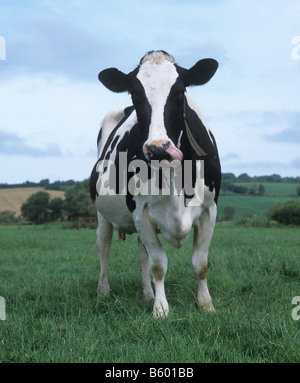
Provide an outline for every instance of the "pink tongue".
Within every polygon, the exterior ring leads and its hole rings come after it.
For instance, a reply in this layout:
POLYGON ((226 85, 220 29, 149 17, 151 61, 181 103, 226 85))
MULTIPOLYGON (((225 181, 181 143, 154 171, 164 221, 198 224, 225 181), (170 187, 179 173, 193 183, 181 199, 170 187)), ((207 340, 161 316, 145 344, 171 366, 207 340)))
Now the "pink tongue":
POLYGON ((174 146, 170 146, 166 149, 166 153, 167 151, 171 156, 172 160, 177 160, 182 161, 183 157, 183 153, 176 147, 174 146))

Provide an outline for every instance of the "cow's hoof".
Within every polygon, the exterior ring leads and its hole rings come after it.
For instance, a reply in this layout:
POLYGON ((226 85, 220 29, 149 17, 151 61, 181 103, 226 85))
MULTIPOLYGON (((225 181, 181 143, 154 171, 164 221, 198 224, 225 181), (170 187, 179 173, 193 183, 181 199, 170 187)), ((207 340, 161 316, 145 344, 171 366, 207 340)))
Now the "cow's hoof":
POLYGON ((105 299, 110 297, 110 290, 109 286, 105 286, 101 284, 98 284, 97 292, 97 296, 101 299, 105 299))
POLYGON ((203 304, 201 304, 197 303, 197 308, 202 309, 206 312, 216 312, 216 310, 215 310, 213 305, 212 302, 207 302, 203 304))
POLYGON ((158 305, 160 306, 154 306, 153 313, 153 317, 155 320, 160 319, 166 319, 169 314, 169 308, 168 306, 162 307, 162 305, 158 305))
POLYGON ((154 293, 152 289, 151 290, 149 289, 150 290, 141 289, 140 294, 141 299, 146 300, 144 301, 149 301, 154 300, 155 296, 154 297, 154 293))

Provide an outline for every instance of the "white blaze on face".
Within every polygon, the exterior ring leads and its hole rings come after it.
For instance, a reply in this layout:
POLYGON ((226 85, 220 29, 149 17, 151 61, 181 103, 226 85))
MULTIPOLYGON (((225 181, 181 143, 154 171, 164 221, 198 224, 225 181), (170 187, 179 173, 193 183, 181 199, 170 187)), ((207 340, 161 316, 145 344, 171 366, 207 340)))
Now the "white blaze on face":
POLYGON ((145 57, 140 67, 137 77, 143 86, 145 91, 146 96, 152 110, 151 119, 148 138, 145 144, 149 145, 154 142, 165 142, 170 141, 167 135, 164 123, 164 110, 168 96, 172 87, 176 81, 178 74, 174 65, 174 62, 172 58, 160 52, 155 52, 155 54, 150 54, 145 57))

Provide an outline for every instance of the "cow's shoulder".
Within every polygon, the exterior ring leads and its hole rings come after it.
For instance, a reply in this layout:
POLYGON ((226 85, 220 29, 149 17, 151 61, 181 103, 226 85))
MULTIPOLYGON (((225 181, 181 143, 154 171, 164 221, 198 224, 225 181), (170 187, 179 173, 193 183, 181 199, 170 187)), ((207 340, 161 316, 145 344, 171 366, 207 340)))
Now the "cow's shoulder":
POLYGON ((134 110, 134 106, 130 106, 126 108, 116 108, 106 114, 101 123, 97 141, 98 151, 98 158, 110 136, 112 136, 118 129, 127 119, 131 115, 134 110))
POLYGON ((205 184, 209 189, 210 193, 215 189, 215 197, 214 199, 217 204, 220 187, 221 179, 221 171, 219 157, 216 142, 212 133, 200 112, 198 107, 194 101, 190 97, 186 97, 187 102, 186 109, 186 116, 193 140, 200 146, 202 151, 207 154, 202 157, 197 157, 204 160, 204 178, 205 184))

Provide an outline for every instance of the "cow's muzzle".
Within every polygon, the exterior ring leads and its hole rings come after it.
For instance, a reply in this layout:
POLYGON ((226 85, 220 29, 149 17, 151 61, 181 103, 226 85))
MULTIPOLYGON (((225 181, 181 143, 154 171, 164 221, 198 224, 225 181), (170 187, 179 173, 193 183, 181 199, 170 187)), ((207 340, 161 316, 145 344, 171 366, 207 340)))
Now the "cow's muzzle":
POLYGON ((165 159, 166 160, 170 161, 177 160, 182 161, 183 157, 183 153, 169 141, 165 142, 161 141, 155 141, 150 144, 145 144, 144 147, 144 152, 146 159, 150 161, 155 160, 156 160, 160 161, 165 159))

